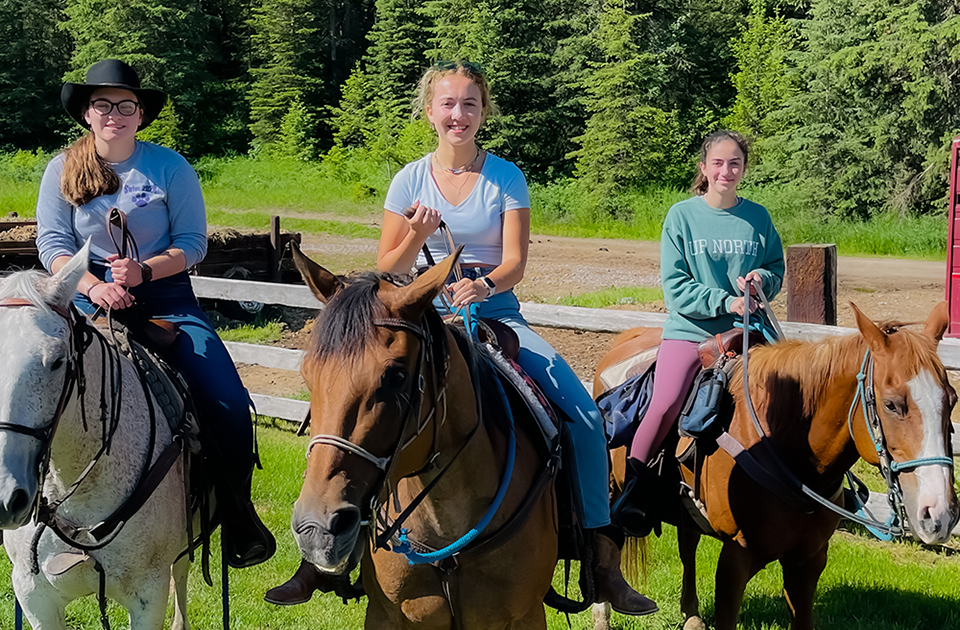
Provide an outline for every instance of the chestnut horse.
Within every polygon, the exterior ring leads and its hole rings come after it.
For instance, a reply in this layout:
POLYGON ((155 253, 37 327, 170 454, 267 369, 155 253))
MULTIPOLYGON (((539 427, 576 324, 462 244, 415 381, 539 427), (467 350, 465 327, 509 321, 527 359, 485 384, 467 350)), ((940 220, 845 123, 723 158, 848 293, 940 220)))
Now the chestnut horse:
MULTIPOLYGON (((899 328, 898 323, 874 324, 851 303, 860 333, 814 341, 785 341, 750 349, 748 365, 749 401, 745 396, 741 369, 734 371, 729 386, 737 407, 728 433, 748 451, 757 455, 760 439, 749 410, 750 401, 775 453, 800 482, 842 508, 842 477, 860 457, 877 467, 882 459, 893 462, 893 491, 902 493, 903 512, 915 534, 927 544, 947 541, 960 516, 954 485, 949 417, 957 398, 936 349, 949 321, 945 301, 930 313, 922 334, 899 328), (858 379, 870 374, 865 357, 872 358, 872 381, 858 388, 858 379), (870 429, 863 413, 868 408, 881 430, 870 429), (874 405, 861 402, 859 395, 876 401, 874 405)), ((698 487, 712 533, 723 542, 716 573, 715 624, 718 630, 734 630, 746 583, 767 564, 779 560, 783 570, 784 588, 794 630, 813 629, 812 612, 816 586, 827 561, 828 542, 842 517, 814 501, 788 503, 746 473, 723 448, 705 457, 698 487)), ((684 510, 679 510, 678 539, 683 570, 681 604, 687 630, 705 627, 700 617, 695 578, 695 552, 702 532, 684 510)), ((649 330, 633 329, 617 338, 614 350, 599 363, 597 374, 623 356, 616 343, 651 347, 649 330)), ((615 452, 615 475, 622 481, 626 449, 615 452)), ((685 482, 692 487, 697 482, 686 468, 681 469, 685 482)), ((603 387, 597 378, 594 393, 603 387)))
POLYGON ((301 370, 311 394, 311 436, 305 480, 292 517, 292 528, 304 559, 326 573, 343 574, 362 552, 361 577, 368 598, 365 629, 452 628, 521 630, 546 628, 543 600, 551 583, 558 552, 554 494, 546 483, 530 502, 531 510, 520 523, 511 518, 543 475, 543 437, 536 442, 524 432, 526 409, 512 407, 518 430, 502 426, 503 418, 510 415, 496 390, 484 390, 481 402, 474 386, 481 382, 476 370, 492 369, 477 353, 483 350, 443 323, 432 305, 456 261, 459 251, 406 286, 398 286, 389 274, 365 273, 342 279, 331 274, 294 249, 295 262, 316 297, 324 304, 301 370), (396 521, 404 508, 421 500, 402 525, 415 550, 425 555, 455 543, 491 513, 493 517, 478 539, 444 562, 414 564, 398 551, 396 534, 384 549, 373 541, 387 542, 380 529, 396 521), (507 524, 513 535, 485 548, 483 542, 507 524), (510 434, 515 435, 515 460, 510 473, 510 434), (499 496, 499 509, 490 509, 499 496))

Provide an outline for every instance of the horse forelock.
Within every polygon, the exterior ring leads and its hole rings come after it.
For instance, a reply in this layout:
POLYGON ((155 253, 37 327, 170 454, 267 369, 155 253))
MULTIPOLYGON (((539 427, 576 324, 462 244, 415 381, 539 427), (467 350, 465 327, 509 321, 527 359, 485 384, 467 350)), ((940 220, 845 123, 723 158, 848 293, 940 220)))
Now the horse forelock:
POLYGON ((50 276, 44 272, 36 270, 26 270, 13 273, 4 277, 0 278, 0 300, 10 298, 24 299, 46 312, 51 311, 49 300, 51 289, 49 285, 50 276))
POLYGON ((308 351, 309 360, 321 361, 333 358, 352 358, 360 355, 366 347, 376 339, 376 327, 374 320, 388 316, 387 309, 378 297, 382 280, 399 285, 401 281, 393 275, 374 272, 364 272, 343 279, 344 285, 326 304, 316 321, 308 351))

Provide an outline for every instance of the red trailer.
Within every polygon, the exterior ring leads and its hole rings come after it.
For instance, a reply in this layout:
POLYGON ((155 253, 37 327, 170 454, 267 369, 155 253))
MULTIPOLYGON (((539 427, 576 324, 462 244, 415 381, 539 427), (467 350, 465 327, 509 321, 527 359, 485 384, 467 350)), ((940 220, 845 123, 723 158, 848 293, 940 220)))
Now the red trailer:
POLYGON ((946 270, 946 299, 948 303, 950 312, 950 324, 945 337, 960 337, 960 228, 957 224, 960 220, 960 169, 960 135, 954 139, 951 148, 951 157, 949 179, 947 259, 946 270))

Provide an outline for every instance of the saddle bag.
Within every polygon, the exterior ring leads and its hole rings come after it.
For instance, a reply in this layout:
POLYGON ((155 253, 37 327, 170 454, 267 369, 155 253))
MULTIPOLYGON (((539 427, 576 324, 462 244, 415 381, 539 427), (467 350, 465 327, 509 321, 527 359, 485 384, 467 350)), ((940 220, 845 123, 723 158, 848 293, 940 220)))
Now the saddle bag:
POLYGON ((629 444, 649 406, 652 399, 655 367, 655 361, 642 373, 632 377, 602 394, 595 400, 603 418, 608 441, 608 448, 613 449, 629 444))
POLYGON ((701 370, 695 379, 691 392, 686 401, 679 418, 678 429, 681 436, 704 440, 715 441, 728 427, 726 426, 731 418, 731 398, 727 388, 729 380, 726 365, 727 361, 723 358, 712 367, 701 370))

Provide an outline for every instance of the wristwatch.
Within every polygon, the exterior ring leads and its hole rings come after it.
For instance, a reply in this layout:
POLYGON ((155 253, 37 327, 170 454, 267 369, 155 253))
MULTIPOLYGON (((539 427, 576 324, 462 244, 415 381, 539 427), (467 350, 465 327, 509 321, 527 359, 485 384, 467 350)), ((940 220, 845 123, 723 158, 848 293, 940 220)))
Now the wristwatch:
POLYGON ((479 279, 489 290, 488 298, 492 296, 496 293, 496 285, 494 281, 487 276, 484 276, 479 279))
POLYGON ((143 262, 139 262, 140 268, 141 268, 142 280, 144 283, 152 281, 153 271, 151 267, 147 264, 143 262))

